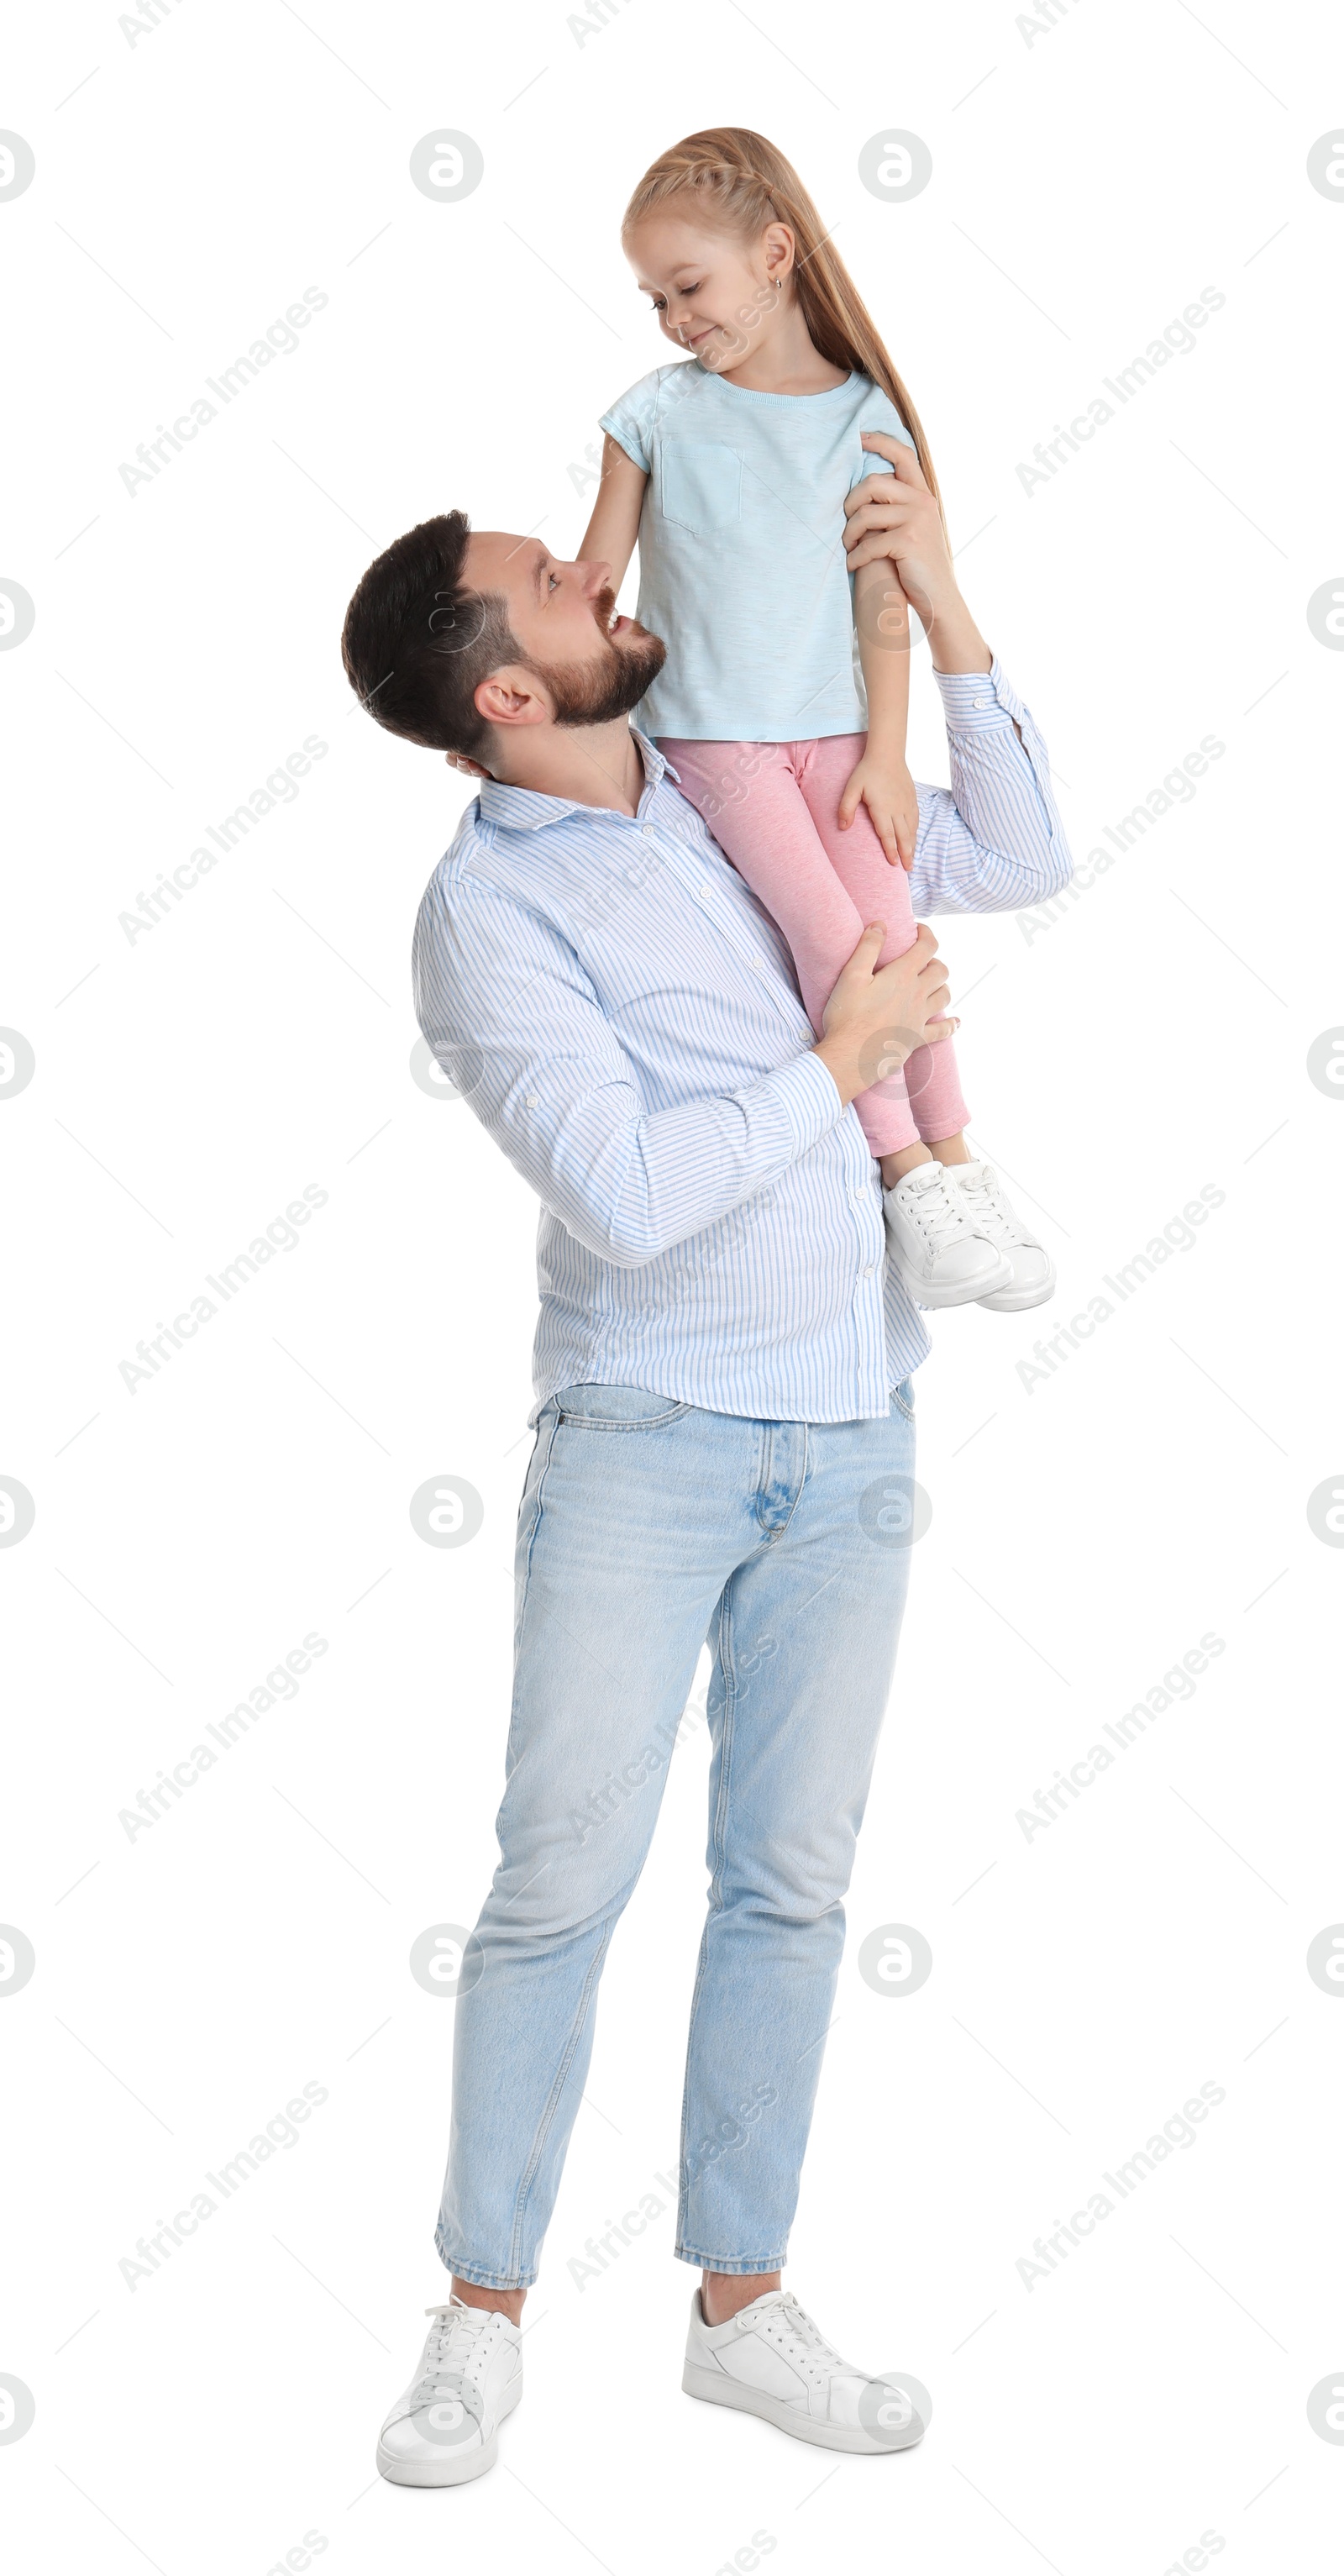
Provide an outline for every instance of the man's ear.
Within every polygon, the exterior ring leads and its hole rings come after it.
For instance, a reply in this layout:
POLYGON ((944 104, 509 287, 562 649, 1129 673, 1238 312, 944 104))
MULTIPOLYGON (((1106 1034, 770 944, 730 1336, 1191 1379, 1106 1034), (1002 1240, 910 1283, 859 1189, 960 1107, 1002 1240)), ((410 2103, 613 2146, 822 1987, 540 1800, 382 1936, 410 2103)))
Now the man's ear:
POLYGON ((497 729, 515 729, 549 722, 552 710, 540 692, 534 675, 519 666, 510 666, 492 674, 478 685, 474 693, 473 704, 484 721, 497 729))

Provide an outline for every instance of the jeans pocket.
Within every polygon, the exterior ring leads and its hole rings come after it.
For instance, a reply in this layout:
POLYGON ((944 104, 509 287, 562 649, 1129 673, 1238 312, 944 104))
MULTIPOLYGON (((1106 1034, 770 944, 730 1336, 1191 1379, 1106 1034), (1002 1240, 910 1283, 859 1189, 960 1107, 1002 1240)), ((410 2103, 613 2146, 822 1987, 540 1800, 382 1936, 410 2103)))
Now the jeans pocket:
POLYGON ((574 1427, 613 1432, 651 1430, 675 1420, 691 1409, 687 1403, 636 1386, 593 1382, 572 1386, 559 1391, 555 1398, 561 1423, 574 1427))
POLYGON ((914 1389, 912 1380, 906 1379, 901 1386, 892 1391, 891 1404, 913 1423, 915 1419, 914 1389))
POLYGON ((741 519, 742 460, 736 451, 716 442, 674 440, 662 446, 660 465, 661 510, 663 518, 696 534, 706 534, 741 519))

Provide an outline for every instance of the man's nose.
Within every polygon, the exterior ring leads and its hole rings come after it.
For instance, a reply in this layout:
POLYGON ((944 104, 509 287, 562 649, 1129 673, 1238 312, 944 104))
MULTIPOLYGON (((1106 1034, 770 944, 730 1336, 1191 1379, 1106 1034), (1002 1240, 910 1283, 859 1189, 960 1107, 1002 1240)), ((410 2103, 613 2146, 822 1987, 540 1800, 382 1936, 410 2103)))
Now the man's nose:
POLYGON ((610 562, 585 560, 578 568, 582 577, 581 587, 584 598, 595 598, 610 584, 611 568, 610 562))

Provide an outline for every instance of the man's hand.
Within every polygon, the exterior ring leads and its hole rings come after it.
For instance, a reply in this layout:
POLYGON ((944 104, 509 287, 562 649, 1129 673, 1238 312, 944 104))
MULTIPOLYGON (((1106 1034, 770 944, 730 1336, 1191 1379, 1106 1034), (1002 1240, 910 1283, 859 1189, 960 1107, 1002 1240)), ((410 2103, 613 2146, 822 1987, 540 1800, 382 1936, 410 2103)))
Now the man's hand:
POLYGON ((839 802, 839 828, 848 830, 861 803, 866 806, 889 864, 912 869, 918 825, 918 799, 915 784, 903 758, 872 749, 871 743, 851 774, 839 802))
POLYGON ((883 433, 864 431, 861 444, 872 454, 889 460, 894 472, 869 477, 845 497, 848 572, 855 573, 865 564, 886 556, 898 566, 901 586, 928 633, 935 667, 944 672, 990 670, 992 657, 959 593, 940 510, 911 448, 883 433))
POLYGON ((896 1072, 917 1047, 945 1039, 960 1023, 944 1016, 950 996, 934 933, 921 923, 913 946, 885 967, 874 968, 886 930, 880 922, 866 928, 854 953, 837 980, 823 1013, 823 1034, 814 1051, 828 1068, 845 1105, 874 1083, 896 1072))

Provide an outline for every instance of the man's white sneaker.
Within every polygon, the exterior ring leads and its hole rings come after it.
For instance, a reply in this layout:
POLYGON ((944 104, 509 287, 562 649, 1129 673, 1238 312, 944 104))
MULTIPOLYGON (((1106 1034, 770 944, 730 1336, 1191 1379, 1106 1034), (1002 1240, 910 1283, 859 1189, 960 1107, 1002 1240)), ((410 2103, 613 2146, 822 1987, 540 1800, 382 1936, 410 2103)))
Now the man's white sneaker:
POLYGON ((376 2464, 384 2479, 413 2487, 439 2487, 465 2482, 485 2473, 496 2461, 498 2423, 517 2405, 522 2393, 521 2329, 501 2313, 467 2305, 453 2294, 447 2304, 425 2310, 433 2321, 415 2378, 387 2416, 378 2440, 376 2464))
POLYGON ((1017 1312, 1043 1303, 1054 1293, 1055 1271, 1049 1255, 1017 1215, 1001 1187, 994 1169, 984 1161, 949 1167, 971 1221, 979 1234, 1000 1250, 1011 1266, 1010 1280, 977 1300, 992 1311, 1017 1312))
POLYGON ((1013 1273, 1005 1251, 981 1230, 951 1172, 935 1159, 912 1170, 883 1195, 889 1253, 910 1295, 925 1308, 941 1308, 979 1300, 1010 1281, 1013 1273))
POLYGON ((908 2393, 893 2380, 871 2376, 842 2360, 789 2291, 767 2292, 719 2328, 706 2325, 699 2288, 694 2292, 682 2387, 692 2397, 754 2413, 799 2440, 845 2452, 872 2455, 910 2447, 922 2438, 925 2427, 908 2393))

